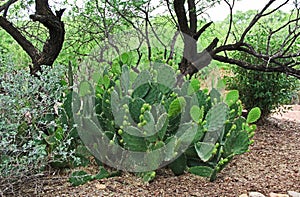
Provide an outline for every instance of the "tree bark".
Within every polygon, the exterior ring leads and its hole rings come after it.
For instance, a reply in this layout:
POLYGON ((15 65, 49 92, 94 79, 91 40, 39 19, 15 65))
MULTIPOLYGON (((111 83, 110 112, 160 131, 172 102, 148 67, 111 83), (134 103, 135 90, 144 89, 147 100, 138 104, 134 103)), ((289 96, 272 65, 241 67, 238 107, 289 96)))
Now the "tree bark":
POLYGON ((196 7, 195 0, 188 0, 188 4, 189 20, 188 20, 186 11, 184 6, 186 2, 185 0, 174 0, 174 8, 178 21, 179 29, 182 33, 184 41, 184 48, 182 60, 179 64, 179 69, 182 75, 186 76, 187 75, 192 76, 196 73, 201 69, 207 66, 211 63, 212 59, 210 54, 217 45, 219 39, 215 39, 206 49, 199 53, 197 47, 197 42, 200 37, 205 30, 213 23, 211 22, 205 25, 197 31, 197 25, 198 19, 197 21, 196 7))
POLYGON ((38 50, 14 25, 7 20, 5 16, 0 16, 0 26, 15 39, 18 43, 23 49, 30 57, 32 61, 32 66, 30 66, 30 74, 35 75, 41 71, 41 66, 43 65, 52 66, 54 62, 58 56, 62 48, 64 40, 65 31, 64 24, 61 20, 61 17, 65 9, 60 10, 56 11, 56 15, 52 12, 50 8, 47 0, 35 0, 36 10, 35 14, 29 16, 31 20, 39 22, 45 26, 48 30, 49 34, 48 38, 44 44, 42 50, 38 50))

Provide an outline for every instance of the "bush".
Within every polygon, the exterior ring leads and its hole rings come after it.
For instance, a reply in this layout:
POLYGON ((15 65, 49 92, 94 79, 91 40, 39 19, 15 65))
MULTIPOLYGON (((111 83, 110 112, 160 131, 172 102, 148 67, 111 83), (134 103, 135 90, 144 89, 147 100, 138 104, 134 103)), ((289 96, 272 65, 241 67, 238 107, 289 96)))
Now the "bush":
POLYGON ((256 126, 252 124, 261 116, 258 108, 252 110, 247 119, 242 117, 242 107, 237 91, 230 91, 225 98, 215 89, 209 90, 200 90, 200 82, 196 79, 186 82, 180 87, 174 87, 176 80, 175 71, 170 67, 157 64, 149 69, 143 70, 137 75, 133 75, 128 66, 124 65, 118 69, 105 69, 103 73, 87 73, 93 76, 99 76, 88 82, 84 76, 78 87, 78 97, 75 103, 75 119, 78 124, 78 131, 88 148, 99 160, 120 170, 135 172, 146 181, 152 180, 155 176, 155 170, 161 166, 168 165, 176 175, 180 175, 186 170, 197 175, 208 177, 211 181, 215 180, 218 173, 237 155, 248 152, 256 126))
POLYGON ((234 76, 228 78, 228 89, 237 89, 240 93, 240 98, 246 109, 249 110, 254 107, 259 107, 262 111, 262 119, 264 119, 270 115, 274 110, 279 110, 279 107, 286 104, 290 104, 293 96, 297 88, 298 80, 295 78, 286 76, 285 74, 279 73, 266 73, 255 71, 247 70, 239 67, 235 67, 232 69, 234 76))
POLYGON ((42 170, 50 163, 59 167, 64 167, 72 161, 77 163, 81 161, 76 155, 76 148, 80 142, 76 130, 73 128, 70 116, 66 115, 66 111, 69 91, 67 83, 63 80, 64 76, 65 70, 62 66, 57 66, 52 69, 48 67, 43 67, 43 73, 36 77, 32 77, 27 70, 19 70, 11 63, 3 59, 0 62, 0 81, 1 85, 0 98, 1 107, 0 112, 0 173, 2 178, 4 177, 20 175, 42 170))

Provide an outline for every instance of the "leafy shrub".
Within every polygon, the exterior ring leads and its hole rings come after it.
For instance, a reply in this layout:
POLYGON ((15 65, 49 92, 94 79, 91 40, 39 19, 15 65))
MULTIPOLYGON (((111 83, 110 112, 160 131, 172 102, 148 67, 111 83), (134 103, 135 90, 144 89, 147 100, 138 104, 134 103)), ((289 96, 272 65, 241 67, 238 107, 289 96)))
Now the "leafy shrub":
POLYGON ((285 104, 289 104, 291 101, 297 87, 298 80, 295 78, 286 76, 285 74, 275 73, 264 73, 256 71, 247 70, 239 67, 235 67, 232 69, 234 76, 228 78, 228 89, 235 89, 239 91, 241 100, 247 110, 257 106, 262 110, 262 118, 264 119, 269 115, 275 110, 279 110, 279 107, 285 104))
POLYGON ((253 124, 260 116, 260 111, 257 107, 251 111, 246 119, 242 117, 242 107, 239 97, 238 91, 230 91, 225 98, 215 89, 209 90, 200 90, 200 84, 198 80, 187 81, 180 87, 171 88, 176 82, 175 72, 171 67, 156 65, 135 75, 124 65, 115 73, 116 69, 107 69, 102 73, 96 74, 92 81, 83 80, 79 83, 77 99, 74 111, 78 125, 78 131, 91 152, 99 159, 105 163, 124 170, 138 171, 137 175, 142 176, 147 182, 155 177, 155 170, 165 163, 177 175, 182 174, 185 170, 204 177, 209 177, 211 181, 215 180, 217 174, 231 161, 234 156, 247 152, 256 128, 253 124), (123 155, 122 150, 133 152, 146 153, 137 157, 127 154, 123 155), (94 106, 89 105, 94 102, 94 106))
MULTIPOLYGON (((280 110, 279 107, 285 104, 289 104, 296 89, 299 82, 296 78, 290 77, 282 73, 270 73, 248 70, 238 67, 232 67, 233 76, 228 78, 228 89, 235 89, 239 90, 242 102, 247 110, 257 106, 262 110, 262 121, 274 110, 280 110)), ((267 17, 263 19, 262 23, 255 25, 245 38, 244 42, 254 47, 258 54, 276 54, 280 51, 285 50, 280 43, 285 43, 288 36, 286 31, 279 29, 277 33, 270 36, 270 31, 279 28, 280 24, 285 23, 286 15, 279 12, 275 17, 267 17), (272 26, 265 26, 265 24, 272 24, 272 26), (278 23, 274 23, 274 20, 278 20, 278 23)), ((236 59, 249 62, 253 65, 264 65, 267 67, 277 67, 277 65, 271 61, 263 60, 242 51, 228 54, 236 59)), ((248 24, 249 20, 248 14, 241 14, 239 20, 239 27, 243 27, 248 24)), ((277 61, 282 64, 285 64, 287 60, 282 60, 277 58, 271 60, 277 61)), ((290 50, 296 53, 299 49, 296 47, 291 47, 290 50)))
POLYGON ((80 142, 77 132, 72 123, 71 116, 68 116, 71 112, 67 110, 71 99, 66 81, 63 81, 66 69, 61 66, 57 66, 52 69, 48 67, 43 67, 43 73, 36 77, 31 77, 28 71, 16 69, 14 65, 7 60, 2 59, 0 63, 0 81, 1 85, 0 98, 0 134, 0 173, 3 177, 19 175, 30 173, 44 169, 47 164, 59 167, 64 167, 69 165, 70 161, 80 163, 81 160, 78 154, 77 148, 80 142))

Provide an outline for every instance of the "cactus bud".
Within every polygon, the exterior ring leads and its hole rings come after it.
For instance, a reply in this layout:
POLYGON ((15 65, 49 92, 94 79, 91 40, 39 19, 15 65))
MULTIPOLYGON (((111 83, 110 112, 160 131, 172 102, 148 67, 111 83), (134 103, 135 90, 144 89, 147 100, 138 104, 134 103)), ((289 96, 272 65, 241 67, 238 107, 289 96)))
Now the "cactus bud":
POLYGON ((217 148, 214 148, 212 152, 212 155, 216 155, 218 150, 217 148))
POLYGON ((124 140, 122 139, 120 139, 120 143, 123 144, 124 142, 124 140))
POLYGON ((226 136, 228 139, 230 137, 231 133, 229 131, 226 136))
POLYGON ((123 130, 121 129, 119 129, 118 132, 119 135, 122 135, 123 134, 123 130))
POLYGON ((138 123, 138 128, 142 128, 143 126, 143 124, 142 123, 138 123))
POLYGON ((251 130, 255 131, 257 128, 257 126, 255 125, 251 125, 251 130))
POLYGON ((231 128, 231 130, 236 130, 237 126, 236 124, 233 124, 231 128))
POLYGON ((142 122, 144 119, 144 115, 142 113, 139 117, 140 122, 142 122))
POLYGON ((236 111, 237 110, 233 109, 230 111, 230 114, 234 114, 236 111))
POLYGON ((214 98, 213 103, 216 103, 214 104, 218 103, 218 102, 217 98, 214 98))
POLYGON ((114 145, 114 141, 112 140, 110 140, 109 144, 112 145, 114 145))
POLYGON ((255 133, 256 132, 252 132, 249 134, 249 138, 250 138, 254 137, 255 133))
POLYGON ((148 123, 147 122, 145 119, 142 123, 143 127, 144 126, 148 123))

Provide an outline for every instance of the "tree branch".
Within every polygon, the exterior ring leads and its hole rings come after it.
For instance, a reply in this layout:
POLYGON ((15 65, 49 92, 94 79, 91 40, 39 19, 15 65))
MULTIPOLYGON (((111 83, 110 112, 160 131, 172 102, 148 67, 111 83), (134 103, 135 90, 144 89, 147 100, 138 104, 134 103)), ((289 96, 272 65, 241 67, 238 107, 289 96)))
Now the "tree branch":
POLYGON ((38 58, 37 57, 39 53, 37 49, 33 46, 31 42, 26 39, 17 28, 12 25, 7 19, 2 16, 0 16, 0 26, 15 39, 18 43, 26 52, 30 57, 32 59, 38 58))

